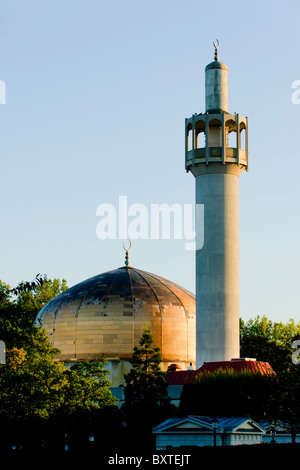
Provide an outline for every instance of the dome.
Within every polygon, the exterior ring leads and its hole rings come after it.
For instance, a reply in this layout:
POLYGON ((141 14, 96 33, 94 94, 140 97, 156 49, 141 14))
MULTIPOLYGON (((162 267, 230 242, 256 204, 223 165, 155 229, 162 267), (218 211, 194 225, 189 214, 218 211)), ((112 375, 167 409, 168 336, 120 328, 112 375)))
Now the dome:
POLYGON ((108 361, 130 361, 133 353, 133 347, 138 345, 144 327, 149 326, 153 335, 153 347, 159 347, 165 371, 170 363, 180 363, 183 367, 195 362, 195 295, 181 287, 159 276, 129 266, 125 266, 92 277, 70 288, 53 299, 42 308, 36 319, 36 323, 44 328, 53 346, 61 351, 57 359, 65 362, 80 361, 96 361, 104 358, 108 361))

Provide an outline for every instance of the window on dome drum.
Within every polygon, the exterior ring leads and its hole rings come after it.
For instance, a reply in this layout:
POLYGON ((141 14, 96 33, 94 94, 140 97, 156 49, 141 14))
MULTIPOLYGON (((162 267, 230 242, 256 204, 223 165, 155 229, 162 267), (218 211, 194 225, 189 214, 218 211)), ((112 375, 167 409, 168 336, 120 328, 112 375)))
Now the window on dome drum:
POLYGON ((133 312, 131 311, 123 311, 123 316, 133 316, 133 312))

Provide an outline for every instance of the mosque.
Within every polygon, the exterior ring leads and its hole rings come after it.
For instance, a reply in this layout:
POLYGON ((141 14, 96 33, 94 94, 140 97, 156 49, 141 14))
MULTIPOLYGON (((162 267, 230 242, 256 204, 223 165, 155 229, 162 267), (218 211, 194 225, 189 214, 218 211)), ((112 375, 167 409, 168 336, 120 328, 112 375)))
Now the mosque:
POLYGON ((271 370, 268 364, 240 358, 239 333, 239 271, 238 188, 239 177, 244 170, 248 171, 248 118, 228 113, 228 67, 218 60, 218 41, 215 45, 214 61, 205 67, 205 112, 193 116, 185 120, 185 169, 195 177, 196 204, 204 204, 204 246, 196 250, 196 295, 170 281, 159 276, 130 266, 128 250, 126 252, 125 265, 83 281, 57 296, 42 308, 35 321, 45 329, 51 343, 61 351, 57 359, 69 364, 79 361, 98 361, 106 359, 113 388, 124 384, 124 376, 129 370, 134 346, 138 346, 144 326, 149 326, 153 334, 153 346, 161 348, 162 370, 166 371, 169 384, 179 385, 193 378, 197 371, 231 366, 236 370, 247 368, 264 372, 271 370))

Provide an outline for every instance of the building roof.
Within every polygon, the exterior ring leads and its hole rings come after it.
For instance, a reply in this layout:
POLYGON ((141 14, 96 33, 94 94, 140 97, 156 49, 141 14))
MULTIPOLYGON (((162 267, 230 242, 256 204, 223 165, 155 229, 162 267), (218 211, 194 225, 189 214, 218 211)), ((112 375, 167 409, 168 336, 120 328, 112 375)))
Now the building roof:
POLYGON ((253 359, 239 358, 241 359, 234 359, 230 361, 225 361, 207 362, 202 365, 199 369, 195 370, 185 370, 167 371, 166 378, 168 385, 183 385, 188 383, 192 383, 197 375, 204 372, 214 372, 219 369, 231 369, 237 372, 245 370, 252 372, 259 372, 263 375, 270 374, 274 373, 274 371, 268 362, 257 361, 253 359))
POLYGON ((274 373, 274 371, 268 362, 258 361, 254 359, 242 358, 237 359, 233 359, 230 361, 226 361, 206 362, 197 370, 200 372, 214 372, 220 368, 225 370, 228 369, 232 369, 237 372, 242 372, 240 371, 246 370, 250 372, 259 372, 263 375, 270 373, 274 373))
POLYGON ((117 269, 100 274, 79 283, 56 297, 44 306, 37 316, 36 324, 41 324, 46 331, 53 345, 62 351, 58 358, 66 362, 74 360, 99 360, 103 358, 110 360, 131 360, 133 352, 133 347, 138 345, 144 327, 149 326, 153 334, 153 347, 159 347, 163 362, 172 362, 185 363, 184 367, 195 361, 195 316, 196 312, 195 295, 174 283, 157 275, 128 266, 124 266, 117 269))
POLYGON ((198 370, 178 370, 176 371, 167 371, 166 376, 166 381, 168 385, 183 385, 187 383, 192 383, 197 374, 199 373, 198 370))
POLYGON ((251 418, 243 416, 232 417, 222 416, 214 417, 206 416, 189 415, 182 417, 177 417, 168 419, 154 428, 152 430, 154 434, 168 432, 189 432, 193 431, 194 432, 206 430, 209 431, 213 431, 215 423, 217 432, 244 432, 251 433, 256 432, 265 434, 266 430, 258 423, 252 420, 251 418))

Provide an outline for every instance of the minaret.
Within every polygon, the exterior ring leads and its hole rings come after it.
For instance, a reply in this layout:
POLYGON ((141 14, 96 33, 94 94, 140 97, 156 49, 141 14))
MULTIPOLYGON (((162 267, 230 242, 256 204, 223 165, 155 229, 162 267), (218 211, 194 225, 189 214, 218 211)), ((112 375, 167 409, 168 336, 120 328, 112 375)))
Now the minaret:
MULTIPOLYGON (((185 168, 194 175, 196 186, 196 204, 204 204, 204 246, 196 251, 196 364, 199 368, 204 362, 217 361, 227 361, 240 356, 239 343, 239 233, 238 188, 239 177, 244 170, 248 170, 248 119, 235 113, 231 115, 228 111, 228 67, 218 60, 218 52, 219 42, 213 44, 215 48, 214 61, 205 67, 205 102, 206 110, 204 114, 196 114, 185 120, 186 143, 185 168), (233 143, 231 136, 235 136, 233 143)), ((196 234, 198 229, 203 230, 203 227, 197 227, 196 217, 196 234)))

